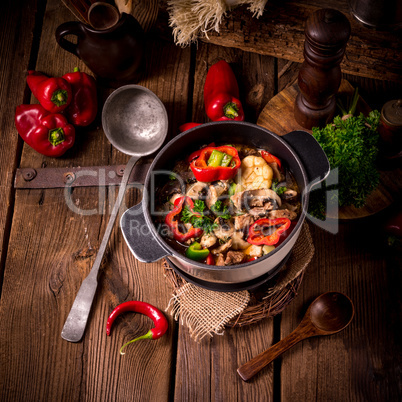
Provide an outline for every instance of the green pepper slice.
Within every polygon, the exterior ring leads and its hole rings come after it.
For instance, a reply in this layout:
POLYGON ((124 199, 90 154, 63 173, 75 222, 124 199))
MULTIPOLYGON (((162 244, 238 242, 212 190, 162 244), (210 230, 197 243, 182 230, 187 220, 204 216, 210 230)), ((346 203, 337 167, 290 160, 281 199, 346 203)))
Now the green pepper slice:
POLYGON ((186 257, 187 257, 193 260, 198 261, 204 260, 209 254, 209 250, 207 249, 203 249, 200 243, 196 242, 195 242, 190 245, 186 251, 186 257))
POLYGON ((224 153, 216 150, 213 150, 208 160, 207 165, 213 167, 217 167, 221 166, 221 163, 224 156, 224 153))
POLYGON ((224 152, 223 158, 221 162, 221 166, 227 167, 228 165, 229 167, 230 161, 231 163, 233 157, 232 156, 225 153, 224 152))

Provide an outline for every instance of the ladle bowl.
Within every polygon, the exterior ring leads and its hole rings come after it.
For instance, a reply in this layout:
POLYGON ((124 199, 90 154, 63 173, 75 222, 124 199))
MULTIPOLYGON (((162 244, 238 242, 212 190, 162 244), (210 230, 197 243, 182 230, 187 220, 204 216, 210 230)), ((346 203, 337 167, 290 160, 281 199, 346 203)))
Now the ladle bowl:
POLYGON ((122 152, 131 156, 125 168, 118 195, 115 203, 92 269, 81 285, 61 333, 62 338, 71 342, 78 342, 83 336, 97 287, 99 270, 107 244, 111 234, 125 191, 129 177, 137 161, 143 156, 151 154, 159 149, 166 137, 168 126, 168 119, 166 110, 163 104, 157 96, 147 88, 137 85, 126 85, 114 91, 105 102, 102 113, 102 123, 104 131, 111 144, 122 152))
POLYGON ((354 316, 354 306, 350 298, 343 294, 338 292, 328 292, 317 297, 309 307, 303 319, 297 328, 285 338, 267 350, 258 355, 236 370, 244 382, 250 379, 261 370, 281 354, 299 342, 310 337, 322 335, 330 335, 341 331, 349 325, 354 316))

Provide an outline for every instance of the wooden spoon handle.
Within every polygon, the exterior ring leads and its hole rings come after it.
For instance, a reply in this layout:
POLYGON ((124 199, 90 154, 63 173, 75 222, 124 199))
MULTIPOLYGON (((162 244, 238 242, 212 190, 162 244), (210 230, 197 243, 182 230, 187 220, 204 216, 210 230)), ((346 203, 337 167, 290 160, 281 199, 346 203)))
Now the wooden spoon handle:
POLYGON ((242 366, 237 369, 237 371, 241 378, 246 382, 281 354, 302 340, 307 338, 313 335, 312 333, 304 331, 300 326, 297 328, 285 338, 274 345, 265 351, 253 358, 242 366))

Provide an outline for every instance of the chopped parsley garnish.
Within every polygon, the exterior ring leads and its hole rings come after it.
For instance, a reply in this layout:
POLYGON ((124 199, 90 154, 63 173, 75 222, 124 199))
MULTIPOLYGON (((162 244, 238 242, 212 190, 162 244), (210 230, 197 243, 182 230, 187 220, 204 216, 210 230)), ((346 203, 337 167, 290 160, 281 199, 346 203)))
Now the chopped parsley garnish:
POLYGON ((276 192, 279 196, 283 195, 283 193, 287 191, 287 187, 285 186, 278 186, 278 181, 273 181, 272 184, 272 190, 276 192))
POLYGON ((215 224, 213 219, 208 216, 203 214, 205 207, 205 203, 200 200, 195 200, 194 203, 193 212, 186 204, 182 211, 181 219, 183 223, 191 223, 194 228, 199 228, 203 230, 207 234, 218 228, 219 225, 216 222, 215 224))
POLYGON ((217 200, 215 204, 211 206, 211 211, 216 215, 224 219, 229 219, 232 217, 231 216, 227 207, 223 204, 221 200, 217 200))

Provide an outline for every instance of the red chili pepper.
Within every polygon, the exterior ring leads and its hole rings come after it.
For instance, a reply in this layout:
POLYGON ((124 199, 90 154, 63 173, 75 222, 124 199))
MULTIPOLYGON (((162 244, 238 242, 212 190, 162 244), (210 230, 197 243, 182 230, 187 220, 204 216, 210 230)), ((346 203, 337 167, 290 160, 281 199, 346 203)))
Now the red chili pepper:
POLYGON ((83 72, 80 72, 78 68, 74 68, 74 72, 68 73, 62 77, 71 85, 72 91, 72 100, 66 111, 70 122, 75 125, 80 126, 86 126, 93 122, 97 114, 97 94, 96 83, 93 77, 83 72))
POLYGON ((281 234, 289 228, 291 221, 287 218, 282 218, 270 219, 264 218, 258 220, 251 226, 249 230, 249 234, 247 240, 250 244, 259 245, 274 245, 278 243, 281 234), (266 235, 263 233, 264 229, 274 227, 280 225, 272 234, 266 235))
POLYGON ((119 315, 126 312, 135 312, 146 315, 153 320, 155 327, 149 330, 147 333, 128 342, 121 347, 120 352, 123 356, 124 353, 122 351, 126 346, 138 340, 143 339, 150 339, 154 340, 159 338, 163 336, 166 332, 168 328, 168 322, 166 318, 162 312, 158 309, 152 305, 148 303, 140 301, 128 301, 117 306, 112 312, 109 316, 107 321, 106 328, 106 332, 107 336, 110 336, 112 324, 119 315))
POLYGON ((239 97, 239 90, 235 75, 227 62, 222 60, 210 67, 206 79, 204 87, 204 102, 207 116, 213 121, 229 120, 244 121, 244 112, 239 97))
POLYGON ((30 146, 38 152, 46 156, 55 157, 63 155, 67 150, 73 146, 75 139, 75 129, 73 125, 69 124, 65 116, 58 114, 53 114, 48 112, 40 105, 21 105, 16 108, 15 120, 15 124, 18 132, 24 141, 30 146))
MULTIPOLYGON (((198 158, 201 153, 203 148, 200 149, 190 154, 188 158, 186 159, 188 163, 189 163, 195 159, 198 158)), ((207 147, 215 147, 215 143, 213 142, 209 144, 208 143, 207 147)))
POLYGON ((250 262, 254 261, 258 259, 258 257, 254 256, 255 257, 251 257, 246 260, 246 262, 250 262))
POLYGON ((280 159, 275 156, 264 150, 263 151, 262 149, 261 154, 264 159, 268 164, 273 163, 277 163, 277 164, 280 170, 282 167, 280 159))
POLYGON ((202 125, 201 123, 197 123, 191 122, 189 123, 184 123, 183 125, 179 126, 179 131, 182 132, 186 131, 192 128, 202 125))
POLYGON ((199 228, 195 228, 192 226, 186 233, 182 233, 179 228, 179 223, 178 216, 181 212, 185 203, 188 206, 193 214, 197 216, 202 216, 193 210, 194 204, 191 198, 186 196, 182 196, 184 197, 177 198, 174 203, 174 208, 171 212, 166 215, 165 222, 169 227, 172 230, 174 238, 178 241, 183 243, 188 240, 192 238, 196 238, 202 236, 203 230, 199 228))
POLYGON ((72 94, 71 85, 64 79, 60 77, 50 78, 43 74, 42 73, 30 70, 28 71, 27 82, 29 87, 36 98, 45 109, 52 113, 58 113, 65 109, 70 103, 72 99, 72 94))
POLYGON ((229 180, 235 176, 241 164, 241 162, 236 149, 230 146, 222 146, 218 147, 207 147, 202 149, 199 157, 191 162, 190 167, 196 179, 202 182, 211 182, 219 180, 229 180), (232 156, 231 166, 208 166, 207 162, 211 154, 215 150, 232 156))
POLYGON ((211 253, 207 256, 206 260, 206 264, 209 265, 215 265, 215 261, 214 258, 211 253))

